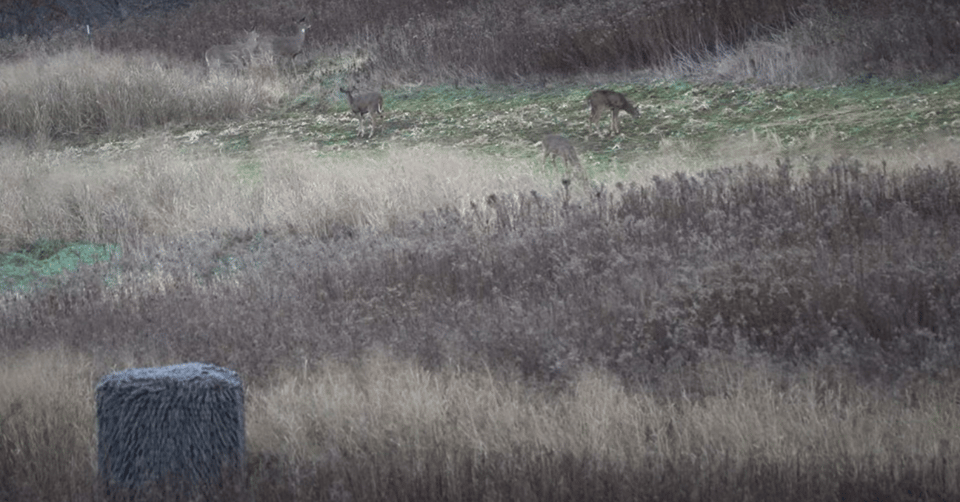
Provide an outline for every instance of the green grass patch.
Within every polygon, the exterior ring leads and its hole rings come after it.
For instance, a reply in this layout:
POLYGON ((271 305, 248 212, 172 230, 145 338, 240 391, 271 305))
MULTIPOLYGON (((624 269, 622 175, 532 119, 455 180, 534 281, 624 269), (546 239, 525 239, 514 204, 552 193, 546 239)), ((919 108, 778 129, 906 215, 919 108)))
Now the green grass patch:
POLYGON ((774 155, 795 155, 827 146, 856 154, 882 147, 917 147, 932 138, 960 134, 960 83, 869 82, 850 85, 825 87, 752 87, 722 83, 649 81, 612 83, 606 87, 625 93, 640 110, 638 119, 621 114, 621 135, 609 135, 609 113, 600 120, 603 137, 589 132, 589 109, 584 97, 597 86, 567 83, 538 87, 489 84, 465 87, 441 86, 386 91, 384 116, 373 138, 356 138, 357 121, 343 97, 335 93, 328 111, 308 111, 236 125, 228 136, 214 139, 235 150, 239 137, 259 137, 266 133, 315 144, 321 150, 376 150, 391 142, 414 146, 426 142, 497 156, 529 159, 541 153, 534 145, 547 134, 561 134, 572 138, 583 158, 601 172, 638 161, 677 144, 683 144, 687 157, 710 156, 733 143, 765 141, 774 145, 774 155))
POLYGON ((117 246, 82 243, 72 243, 56 240, 40 240, 19 251, 0 255, 0 290, 16 290, 28 288, 41 279, 55 276, 78 269, 82 265, 108 260, 118 250, 117 246))

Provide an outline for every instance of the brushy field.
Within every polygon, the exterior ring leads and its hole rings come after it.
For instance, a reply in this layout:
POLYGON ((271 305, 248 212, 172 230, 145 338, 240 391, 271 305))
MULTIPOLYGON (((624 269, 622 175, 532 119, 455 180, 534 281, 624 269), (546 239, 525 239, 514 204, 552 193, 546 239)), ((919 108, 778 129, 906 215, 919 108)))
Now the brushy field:
MULTIPOLYGON (((615 17, 586 15, 596 9, 623 10, 625 1, 598 4, 419 3, 420 18, 405 3, 368 2, 388 23, 363 29, 356 4, 323 4, 296 73, 260 66, 238 75, 208 75, 195 64, 214 32, 188 36, 205 18, 194 10, 106 27, 92 40, 6 43, 0 50, 16 53, 0 69, 0 444, 0 500, 105 500, 97 478, 93 389, 100 376, 119 369, 203 360, 238 371, 246 384, 247 460, 245 476, 212 497, 218 500, 952 500, 960 497, 960 254, 960 167, 957 163, 960 88, 938 74, 951 71, 952 9, 938 3, 864 3, 856 29, 840 30, 851 12, 804 4, 733 2, 728 15, 682 16, 683 4, 615 17), (584 95, 601 85, 620 89, 639 105, 641 116, 622 119, 622 135, 590 136, 584 95), (349 81, 384 90, 388 114, 373 139, 355 139, 356 123, 336 89, 349 81), (590 181, 565 183, 572 173, 543 161, 538 141, 549 132, 572 138, 590 181), (901 31, 885 44, 863 44, 884 32, 883 15, 901 31), (640 40, 633 15, 660 29, 640 40), (645 39, 687 52, 653 51, 645 39), (849 54, 851 46, 875 48, 877 55, 849 54), (832 84, 767 87, 768 82, 832 84), (440 36, 444 25, 470 31, 440 36), (596 29, 600 19, 627 24, 596 29), (934 75, 905 82, 886 77, 934 75), (525 45, 508 35, 545 41, 525 45)), ((257 5, 208 3, 238 31, 254 18, 270 24, 309 8, 292 1, 267 14, 257 5)))

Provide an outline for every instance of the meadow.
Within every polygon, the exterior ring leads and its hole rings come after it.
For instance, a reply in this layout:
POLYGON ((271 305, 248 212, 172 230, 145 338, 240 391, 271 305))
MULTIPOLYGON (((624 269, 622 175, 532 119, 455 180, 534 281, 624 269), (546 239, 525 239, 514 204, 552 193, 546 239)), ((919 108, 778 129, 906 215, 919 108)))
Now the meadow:
MULTIPOLYGON (((43 40, 4 40, 0 83, 0 500, 106 500, 97 476, 94 386, 103 375, 126 368, 204 361, 236 370, 245 382, 247 452, 245 476, 211 494, 212 500, 954 500, 960 492, 960 254, 960 99, 951 6, 878 1, 857 12, 798 2, 730 2, 728 15, 685 16, 682 3, 633 10, 614 26, 601 26, 586 4, 530 0, 511 11, 496 3, 369 2, 391 22, 365 29, 355 5, 283 3, 282 13, 313 13, 307 48, 291 70, 261 60, 238 73, 206 73, 201 49, 263 20, 258 29, 282 32, 284 25, 252 4, 205 3, 230 21, 231 34, 197 28, 199 8, 105 26, 89 38, 66 33, 43 40), (601 87, 622 91, 638 106, 639 117, 621 117, 621 134, 590 134, 586 94, 601 87), (372 138, 362 138, 339 87, 350 85, 383 92, 386 116, 372 138), (570 137, 585 168, 586 181, 544 158, 540 140, 550 132, 570 137), (655 35, 628 28, 643 18, 655 35)), ((616 0, 599 4, 612 12, 625 7, 616 0)))

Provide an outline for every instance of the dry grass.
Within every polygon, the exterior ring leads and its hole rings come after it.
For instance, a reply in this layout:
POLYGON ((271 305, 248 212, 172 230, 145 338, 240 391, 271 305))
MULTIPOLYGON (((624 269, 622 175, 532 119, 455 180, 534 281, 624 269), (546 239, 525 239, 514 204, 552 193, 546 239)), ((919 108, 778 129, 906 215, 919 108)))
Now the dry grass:
POLYGON ((946 2, 894 2, 860 2, 856 8, 831 6, 818 2, 809 2, 792 11, 791 21, 785 29, 747 40, 726 40, 716 50, 699 52, 697 57, 691 57, 692 52, 683 52, 658 68, 666 78, 695 78, 711 81, 719 80, 764 85, 818 85, 876 78, 921 79, 952 79, 960 68, 955 52, 960 22, 960 10, 946 2))
POLYGON ((213 75, 208 78, 196 68, 162 57, 144 53, 132 55, 109 53, 81 47, 50 55, 40 54, 33 57, 3 64, 0 91, 0 128, 13 137, 33 140, 43 147, 50 140, 86 141, 95 136, 118 137, 154 128, 186 123, 190 124, 247 118, 259 111, 274 107, 292 91, 279 79, 259 79, 251 75, 213 75))
MULTIPOLYGON (((136 242, 144 236, 179 237, 215 228, 285 228, 309 235, 325 236, 348 230, 381 231, 446 206, 467 213, 472 202, 482 201, 489 194, 535 190, 546 195, 559 188, 555 173, 541 172, 541 157, 508 159, 426 144, 415 147, 393 144, 374 154, 349 151, 318 154, 308 146, 282 139, 244 155, 229 155, 200 145, 186 149, 168 137, 151 136, 114 148, 108 144, 97 150, 31 150, 12 144, 0 145, 0 214, 0 249, 17 249, 40 239, 109 243, 136 242)), ((620 182, 648 184, 654 177, 668 177, 677 172, 694 174, 738 163, 773 166, 784 146, 772 138, 748 137, 730 141, 705 154, 696 145, 663 139, 658 150, 604 172, 593 172, 594 181, 611 185, 620 182)), ((877 166, 883 160, 893 169, 942 164, 960 154, 960 144, 950 138, 932 138, 923 146, 857 153, 857 158, 877 166)), ((803 158, 794 160, 802 166, 851 155, 823 140, 818 148, 806 149, 803 158)))
MULTIPOLYGON (((647 389, 626 390, 615 378, 601 371, 585 370, 561 393, 539 391, 521 385, 516 379, 480 371, 430 371, 377 350, 353 362, 325 359, 304 361, 302 367, 277 374, 272 384, 248 387, 246 408, 250 482, 248 495, 261 500, 305 500, 322 493, 323 499, 350 496, 357 500, 379 500, 391 494, 439 498, 477 499, 477 486, 487 485, 485 498, 507 499, 506 485, 523 485, 522 473, 505 471, 534 462, 567 480, 588 468, 573 466, 560 459, 581 458, 622 476, 617 493, 626 494, 646 478, 683 473, 700 477, 700 486, 688 485, 675 494, 659 493, 671 501, 723 484, 709 468, 740 477, 739 469, 792 467, 813 473, 822 461, 830 461, 837 470, 820 472, 826 485, 842 478, 837 472, 856 470, 863 482, 883 475, 893 487, 933 465, 937 478, 922 486, 945 496, 960 492, 955 471, 946 467, 959 461, 953 432, 960 424, 960 415, 950 400, 958 389, 924 384, 910 386, 898 394, 853 385, 841 375, 812 371, 787 372, 757 361, 749 363, 714 353, 699 368, 700 393, 691 387, 669 399, 647 389), (442 494, 425 489, 416 479, 439 474, 442 468, 442 494)), ((96 457, 92 395, 96 377, 108 369, 86 357, 59 350, 5 356, 0 377, 0 425, 3 429, 2 482, 8 497, 51 500, 59 495, 98 499, 94 476, 96 457)), ((799 470, 782 479, 779 493, 791 501, 805 493, 788 494, 791 487, 810 490, 799 470)), ((568 499, 577 490, 559 485, 548 489, 553 495, 568 499)), ((753 488, 761 488, 765 475, 761 469, 750 476, 753 488)), ((527 495, 543 501, 544 494, 533 490, 527 495)), ((656 483, 643 493, 658 493, 656 483)))
MULTIPOLYGON (((617 166, 617 170, 596 174, 594 179, 611 185, 617 182, 632 181, 642 184, 648 184, 656 177, 667 178, 676 173, 696 174, 726 166, 742 164, 770 167, 786 157, 784 143, 774 135, 755 133, 726 141, 705 152, 699 145, 691 141, 661 140, 657 150, 617 166)), ((855 158, 868 165, 880 165, 884 163, 892 170, 910 169, 919 166, 932 166, 941 165, 960 156, 960 143, 953 137, 935 135, 928 138, 917 146, 898 146, 889 148, 850 148, 837 145, 833 138, 825 137, 813 138, 800 150, 800 154, 789 159, 800 167, 819 166, 832 159, 846 159, 855 158)))
POLYGON ((583 454, 598 461, 628 464, 646 456, 659 462, 688 456, 744 458, 759 454, 773 463, 785 463, 801 451, 825 458, 850 458, 887 464, 902 457, 937 457, 941 441, 951 441, 960 416, 946 397, 928 389, 909 403, 883 391, 845 384, 808 370, 786 377, 781 369, 713 354, 698 369, 700 381, 709 388, 666 402, 648 389, 628 391, 611 375, 589 369, 577 376, 568 390, 556 395, 533 391, 513 380, 473 371, 432 372, 384 354, 376 353, 357 362, 311 361, 307 369, 284 376, 273 386, 251 391, 249 435, 253 449, 268 451, 283 445, 283 452, 299 463, 364 444, 391 443, 401 450, 418 451, 441 445, 452 450, 507 454, 517 446, 563 454, 583 454), (906 422, 920 425, 907 431, 898 431, 906 422))
POLYGON ((146 138, 112 154, 106 149, 93 152, 73 149, 30 151, 14 145, 5 145, 0 163, 0 180, 3 186, 0 208, 5 216, 0 222, 0 248, 16 248, 41 238, 106 243, 136 242, 143 236, 175 238, 215 228, 281 228, 309 235, 324 236, 344 230, 381 231, 444 207, 454 207, 461 212, 490 193, 532 189, 548 192, 552 183, 535 173, 525 161, 506 161, 430 145, 390 148, 372 156, 349 152, 318 155, 305 146, 284 139, 245 155, 231 156, 201 146, 185 150, 170 140, 146 138))
POLYGON ((93 387, 94 365, 89 358, 52 347, 48 350, 6 356, 0 370, 0 449, 3 453, 3 473, 0 477, 0 497, 22 499, 49 500, 50 494, 58 492, 78 495, 89 492, 95 478, 96 468, 96 442, 93 387))

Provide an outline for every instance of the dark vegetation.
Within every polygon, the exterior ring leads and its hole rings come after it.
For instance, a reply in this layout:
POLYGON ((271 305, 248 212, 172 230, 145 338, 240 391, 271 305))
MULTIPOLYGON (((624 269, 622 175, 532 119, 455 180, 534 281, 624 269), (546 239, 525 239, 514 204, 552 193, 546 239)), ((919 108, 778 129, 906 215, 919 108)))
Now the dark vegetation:
MULTIPOLYGON (((229 40, 242 30, 255 28, 262 32, 292 33, 294 21, 305 16, 312 25, 307 38, 307 54, 361 54, 361 62, 353 69, 364 81, 485 81, 491 79, 537 79, 591 72, 630 70, 679 62, 687 67, 750 40, 761 40, 783 28, 807 23, 805 34, 775 56, 794 65, 807 59, 830 65, 803 79, 822 80, 827 72, 845 78, 869 75, 911 77, 927 74, 954 74, 958 68, 960 11, 948 1, 866 0, 848 2, 729 0, 720 2, 603 0, 595 3, 558 0, 472 0, 463 2, 370 0, 365 2, 288 0, 281 2, 200 0, 183 7, 97 26, 89 36, 72 26, 53 39, 81 41, 104 51, 149 51, 188 61, 201 61, 206 48, 229 40)), ((9 55, 20 53, 25 46, 56 50, 63 44, 43 42, 0 46, 9 55)), ((766 56, 756 56, 750 65, 755 77, 766 56)), ((132 4, 125 11, 137 12, 132 4)))
MULTIPOLYGON (((452 3, 444 0, 340 2, 315 3, 292 0, 279 5, 250 0, 197 3, 168 17, 133 21, 104 30, 93 38, 93 44, 106 50, 157 50, 189 60, 198 60, 206 48, 241 28, 257 27, 262 30, 289 31, 294 20, 306 15, 312 23, 308 46, 366 51, 371 58, 356 70, 367 79, 391 77, 411 80, 453 78, 470 80, 511 79, 635 69, 668 63, 681 56, 705 57, 726 47, 769 34, 796 21, 799 15, 815 12, 817 3, 804 0, 733 0, 721 2, 604 0, 599 2, 476 0, 452 3)), ((908 75, 935 70, 956 71, 960 45, 956 24, 960 18, 955 6, 934 2, 865 0, 861 2, 844 2, 829 11, 832 16, 851 17, 852 25, 819 27, 814 33, 823 39, 796 49, 847 53, 847 72, 908 75)))
POLYGON ((839 161, 798 174, 787 161, 774 170, 748 166, 655 180, 653 186, 607 187, 579 204, 564 204, 562 194, 492 194, 472 212, 443 207, 419 221, 374 234, 340 223, 327 239, 293 234, 278 228, 223 231, 166 244, 155 258, 170 277, 161 293, 151 284, 116 288, 103 277, 149 264, 138 254, 72 275, 54 287, 26 295, 6 312, 0 338, 8 352, 63 343, 78 351, 99 354, 135 352, 173 361, 193 357, 238 370, 250 382, 267 381, 276 366, 304 354, 355 356, 372 347, 383 347, 435 369, 446 365, 493 367, 550 385, 561 385, 585 364, 608 369, 631 384, 653 384, 668 365, 696 363, 700 350, 759 351, 782 363, 838 365, 868 380, 893 382, 910 374, 949 375, 957 372, 960 281, 955 244, 960 238, 960 170, 953 164, 903 170, 839 161))
MULTIPOLYGON (((898 396, 913 396, 928 383, 956 383, 960 366, 960 167, 950 162, 926 166, 865 165, 850 157, 798 167, 784 157, 771 166, 746 165, 657 178, 650 185, 594 184, 585 195, 560 184, 553 193, 491 193, 467 209, 447 205, 375 232, 350 219, 311 222, 316 231, 295 225, 203 229, 175 237, 146 235, 123 243, 113 258, 1 299, 0 352, 17 355, 59 347, 105 361, 153 364, 197 359, 236 370, 248 386, 266 386, 280 378, 277 372, 319 357, 354 361, 381 349, 432 371, 493 373, 562 400, 581 371, 597 367, 611 373, 631 394, 651 393, 664 408, 688 410, 733 396, 698 371, 711 353, 749 362, 760 358, 783 373, 781 393, 792 392, 790 376, 807 371, 823 377, 812 407, 844 409, 850 385, 898 396), (119 279, 162 269, 163 281, 119 279)), ((686 57, 696 58, 795 22, 809 7, 803 2, 641 3, 396 2, 282 3, 202 2, 161 17, 129 20, 98 30, 91 42, 102 51, 152 51, 195 62, 204 49, 240 27, 276 28, 305 14, 312 18, 311 45, 369 52, 354 75, 371 79, 543 79, 586 72, 629 70, 686 57)), ((678 437, 672 425, 637 438, 637 455, 616 461, 525 444, 510 451, 458 448, 438 440, 431 449, 403 450, 390 438, 347 446, 337 462, 293 460, 269 451, 250 451, 245 480, 223 490, 222 500, 692 500, 949 500, 958 497, 956 438, 949 430, 937 451, 897 451, 882 459, 796 450, 789 456, 731 456, 706 448, 698 455, 650 458, 642 445, 678 437)), ((820 50, 846 54, 844 75, 917 76, 955 72, 960 44, 955 7, 937 2, 861 2, 832 7, 832 15, 860 20, 818 42, 820 50)), ((61 452, 89 449, 62 429, 17 420, 22 400, 0 407, 0 500, 101 500, 94 476, 82 466, 65 465, 61 452)), ((955 395, 936 402, 947 416, 956 416, 955 395)), ((136 234, 140 223, 132 219, 117 235, 136 234)), ((903 408, 918 407, 912 397, 904 398, 903 408)), ((39 242, 31 257, 52 243, 39 242)))

